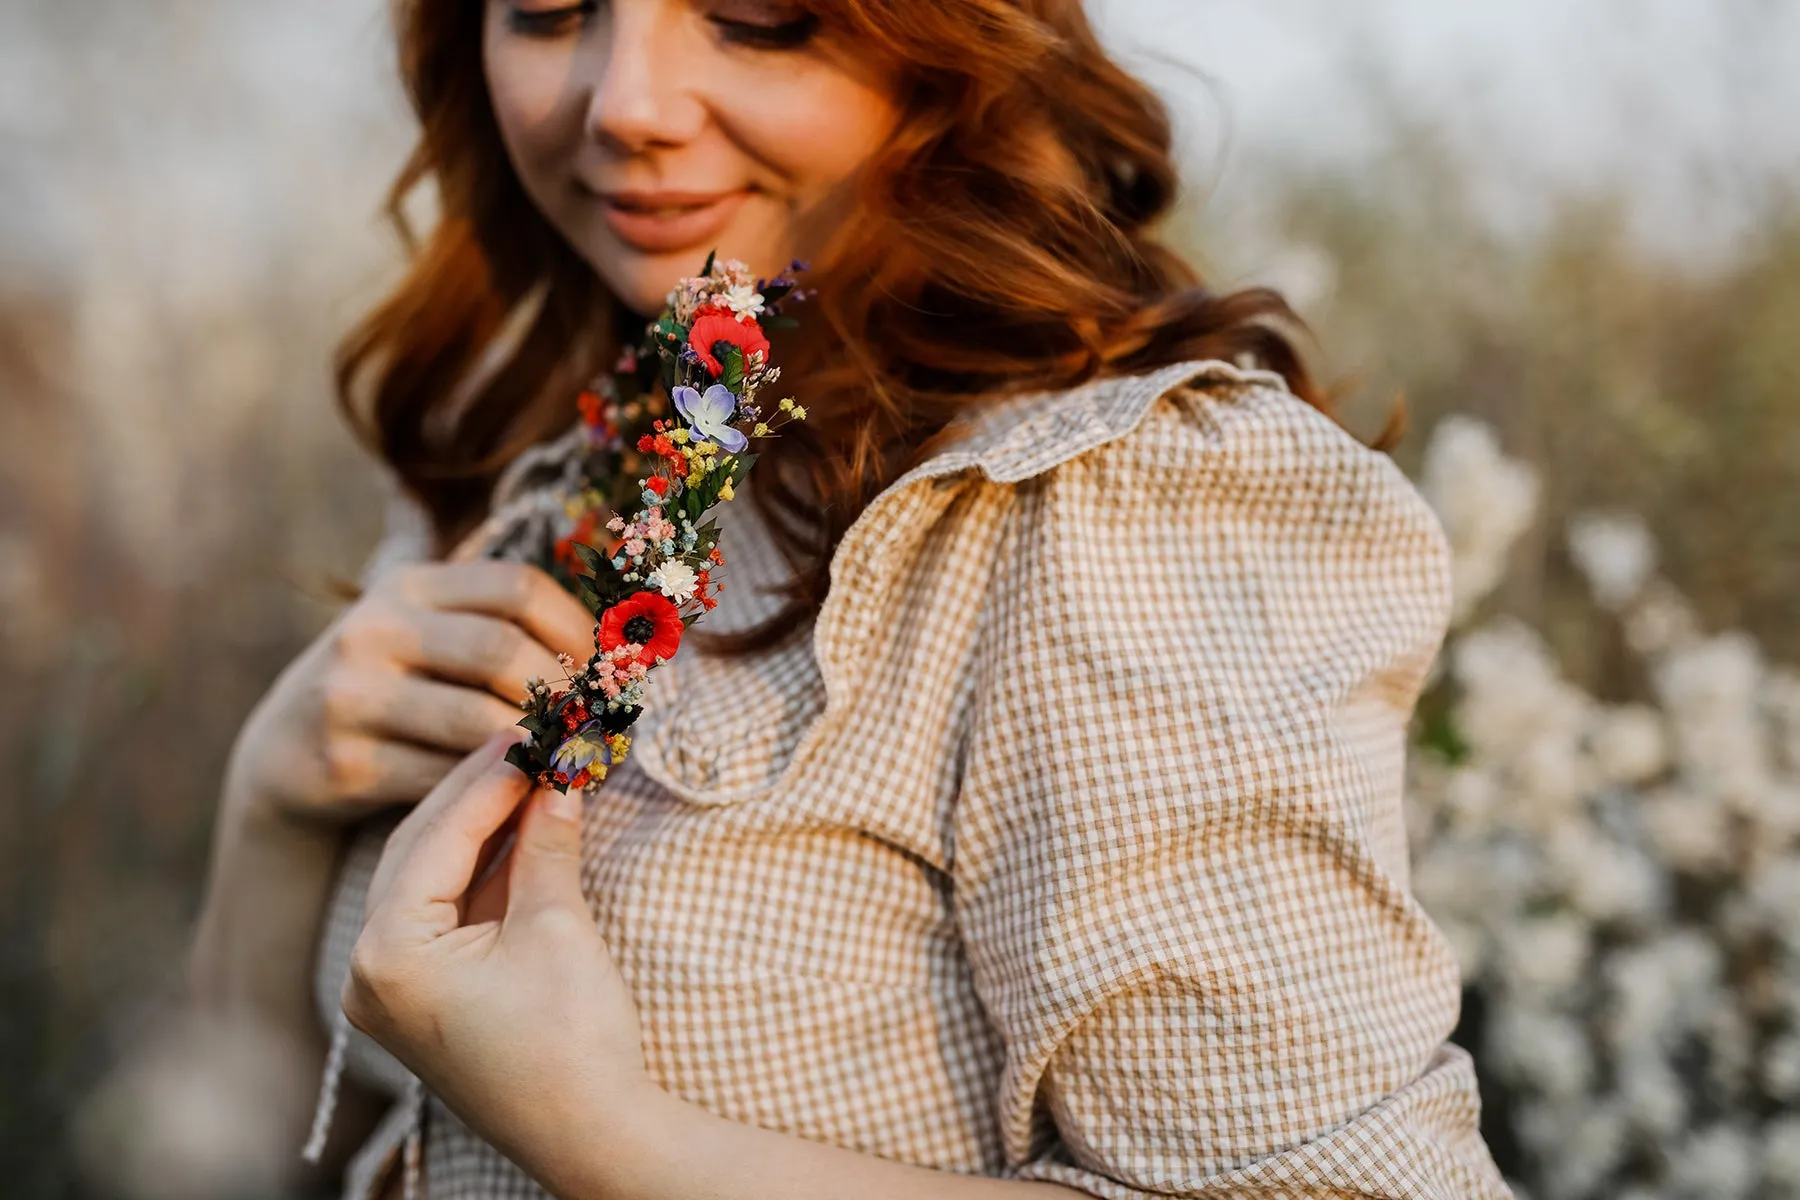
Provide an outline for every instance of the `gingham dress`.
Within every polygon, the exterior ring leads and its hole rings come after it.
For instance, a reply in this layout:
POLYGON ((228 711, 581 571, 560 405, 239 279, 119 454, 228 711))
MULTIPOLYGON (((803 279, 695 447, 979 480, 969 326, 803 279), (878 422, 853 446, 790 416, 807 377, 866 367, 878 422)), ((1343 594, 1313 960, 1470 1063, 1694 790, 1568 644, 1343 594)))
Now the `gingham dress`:
MULTIPOLYGON (((1478 1134, 1477 1084, 1468 1057, 1445 1042, 1458 1016, 1459 977, 1449 948, 1409 893, 1400 797, 1406 723, 1447 627, 1450 551, 1436 518, 1397 468, 1260 372, 1197 363, 1003 404, 969 423, 953 445, 891 486, 856 520, 833 561, 831 598, 814 624, 764 655, 733 662, 686 650, 658 678, 632 754, 587 815, 584 880, 597 923, 638 1003, 648 1073, 671 1092, 734 1120, 942 1170, 1058 1182, 1097 1196, 1503 1198, 1507 1193, 1478 1134)), ((523 1174, 428 1097, 423 1105, 424 1187, 433 1200, 541 1196, 523 1174)), ((353 843, 328 921, 318 974, 321 1009, 331 1021, 383 828, 373 826, 353 843)), ((774 606, 753 584, 779 577, 779 562, 742 502, 726 506, 730 580, 714 629, 746 625, 774 606)), ((347 1192, 360 1200, 409 1124, 403 1105, 354 1164, 347 1192)), ((406 1073, 360 1036, 351 1046, 351 1073, 401 1095, 406 1073)))

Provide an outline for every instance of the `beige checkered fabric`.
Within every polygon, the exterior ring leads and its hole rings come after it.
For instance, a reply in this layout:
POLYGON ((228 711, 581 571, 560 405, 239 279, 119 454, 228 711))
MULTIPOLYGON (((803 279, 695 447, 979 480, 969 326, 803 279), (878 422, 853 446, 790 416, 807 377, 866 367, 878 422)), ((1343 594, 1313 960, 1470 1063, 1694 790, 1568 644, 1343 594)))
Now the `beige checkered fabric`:
MULTIPOLYGON (((841 544, 829 604, 811 630, 747 662, 686 652, 660 676, 633 755, 588 814, 584 880, 600 927, 636 997, 649 1073, 672 1092, 735 1120, 947 1171, 1055 1181, 1097 1196, 1494 1198, 1507 1194, 1477 1133, 1477 1083, 1466 1055, 1444 1043, 1457 1017, 1458 977, 1449 948, 1408 893, 1400 804, 1405 725, 1449 619, 1449 553, 1440 525, 1398 469, 1287 392, 1275 376, 1208 362, 1007 403, 874 501, 841 544)), ((539 1196, 519 1172, 433 1102, 425 1119, 425 1186, 434 1200, 539 1196)), ((723 541, 734 573, 714 627, 752 622, 774 603, 751 585, 779 567, 741 502, 723 541)), ((319 999, 332 1013, 381 831, 352 848, 324 946, 319 999)), ((359 1041, 352 1070, 394 1087, 405 1075, 359 1041)))

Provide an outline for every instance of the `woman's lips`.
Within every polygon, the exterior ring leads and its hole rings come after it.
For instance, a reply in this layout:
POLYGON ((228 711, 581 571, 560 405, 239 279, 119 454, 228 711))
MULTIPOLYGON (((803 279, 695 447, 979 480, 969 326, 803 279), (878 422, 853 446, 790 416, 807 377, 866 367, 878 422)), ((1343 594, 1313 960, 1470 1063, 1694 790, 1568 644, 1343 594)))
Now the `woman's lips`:
POLYGON ((622 192, 598 193, 606 223, 616 236, 627 245, 643 253, 666 253, 692 248, 717 236, 727 225, 749 193, 747 188, 728 192, 705 193, 685 192, 622 192))

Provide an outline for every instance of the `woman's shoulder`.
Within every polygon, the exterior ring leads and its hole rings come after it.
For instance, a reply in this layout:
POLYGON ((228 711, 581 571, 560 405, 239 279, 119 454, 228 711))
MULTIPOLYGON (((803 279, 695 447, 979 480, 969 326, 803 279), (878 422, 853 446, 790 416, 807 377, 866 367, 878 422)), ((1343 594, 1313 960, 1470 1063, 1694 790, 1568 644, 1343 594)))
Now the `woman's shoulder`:
POLYGON ((1283 529, 1332 537, 1385 540, 1442 564, 1447 582, 1449 547, 1442 525, 1417 489, 1387 454, 1367 447, 1329 416, 1293 394, 1280 374, 1211 360, 1177 364, 1142 374, 1103 378, 1076 388, 1033 394, 1002 402, 971 417, 965 433, 921 469, 930 475, 974 468, 998 484, 1034 484, 1063 501, 1107 508, 1164 503, 1265 522, 1271 536, 1283 529))
MULTIPOLYGON (((1443 526, 1422 495, 1388 455, 1364 445, 1329 416, 1300 399, 1275 375, 1208 361, 1030 399, 999 432, 976 439, 981 467, 993 481, 1013 486, 1011 548, 996 569, 1026 623, 1099 628, 1129 611, 1137 625, 1157 632, 1150 657, 1158 673, 1176 663, 1214 674, 1253 664, 1271 686, 1290 689, 1301 676, 1327 691, 1347 691, 1375 675, 1390 679, 1396 699, 1410 700, 1447 629, 1451 607, 1451 550, 1443 526)), ((1246 680, 1238 690, 1245 696, 1259 691, 1246 680)))

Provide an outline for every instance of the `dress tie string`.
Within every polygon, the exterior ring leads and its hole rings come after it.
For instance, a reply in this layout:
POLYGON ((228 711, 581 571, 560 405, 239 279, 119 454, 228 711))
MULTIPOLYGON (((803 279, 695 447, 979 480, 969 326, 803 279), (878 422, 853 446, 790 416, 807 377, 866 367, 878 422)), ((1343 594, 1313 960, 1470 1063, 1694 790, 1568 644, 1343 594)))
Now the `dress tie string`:
MULTIPOLYGON (((321 1162, 336 1110, 351 1032, 348 1021, 340 1009, 333 1021, 330 1044, 308 1139, 302 1151, 303 1160, 314 1166, 321 1162)), ((405 1108, 405 1132, 402 1146, 403 1200, 422 1200, 422 1155, 426 1102, 424 1086, 417 1077, 409 1077, 403 1104, 405 1108)))

